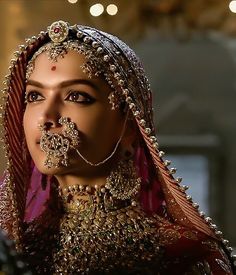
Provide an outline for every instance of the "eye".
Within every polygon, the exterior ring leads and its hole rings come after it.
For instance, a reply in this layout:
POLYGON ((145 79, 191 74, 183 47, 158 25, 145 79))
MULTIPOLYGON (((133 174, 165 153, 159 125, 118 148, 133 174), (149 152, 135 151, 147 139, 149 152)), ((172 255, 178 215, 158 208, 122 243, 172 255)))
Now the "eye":
POLYGON ((44 100, 44 98, 39 92, 35 91, 31 91, 27 93, 25 97, 25 99, 26 103, 30 103, 44 100))
POLYGON ((72 91, 67 95, 66 100, 68 101, 77 102, 75 103, 90 104, 92 103, 96 100, 88 94, 84 92, 74 91, 72 91))

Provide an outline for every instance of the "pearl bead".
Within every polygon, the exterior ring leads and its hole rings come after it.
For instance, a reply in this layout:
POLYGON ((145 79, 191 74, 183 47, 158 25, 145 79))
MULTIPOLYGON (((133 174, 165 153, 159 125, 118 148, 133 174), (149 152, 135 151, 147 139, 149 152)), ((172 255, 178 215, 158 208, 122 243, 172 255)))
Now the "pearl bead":
POLYGON ((146 123, 144 119, 141 119, 140 121, 140 125, 143 126, 146 124, 146 123))
POLYGON ((158 152, 159 157, 163 157, 165 154, 165 152, 163 151, 159 151, 159 154, 158 152))
POLYGON ((110 70, 114 72, 115 70, 116 72, 116 66, 114 65, 110 65, 110 70))

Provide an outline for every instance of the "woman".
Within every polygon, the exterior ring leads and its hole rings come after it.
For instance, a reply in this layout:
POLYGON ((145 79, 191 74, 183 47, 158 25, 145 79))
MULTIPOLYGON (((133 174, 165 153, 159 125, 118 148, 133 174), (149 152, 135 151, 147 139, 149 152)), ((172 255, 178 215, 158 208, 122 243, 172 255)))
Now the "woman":
POLYGON ((6 78, 6 88, 3 92, 5 100, 3 119, 8 166, 1 188, 1 226, 16 243, 17 249, 23 253, 27 262, 36 274, 233 274, 232 259, 230 255, 231 249, 212 223, 203 214, 198 212, 198 207, 185 192, 185 187, 179 185, 180 179, 175 179, 173 175, 176 169, 168 169, 168 161, 163 160, 164 153, 158 150, 152 115, 151 92, 141 64, 132 50, 116 37, 92 28, 78 25, 72 26, 62 20, 54 23, 37 37, 27 40, 27 46, 21 46, 12 63, 10 75, 6 78))

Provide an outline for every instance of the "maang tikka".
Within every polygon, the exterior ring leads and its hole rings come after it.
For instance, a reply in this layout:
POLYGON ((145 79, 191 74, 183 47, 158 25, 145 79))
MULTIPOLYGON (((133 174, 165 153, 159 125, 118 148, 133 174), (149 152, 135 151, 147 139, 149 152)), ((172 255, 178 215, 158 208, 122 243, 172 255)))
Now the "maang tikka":
POLYGON ((75 124, 66 117, 61 117, 58 122, 63 126, 65 126, 63 130, 60 134, 58 133, 53 133, 48 130, 43 126, 39 124, 39 128, 42 133, 40 140, 40 147, 46 154, 46 159, 44 165, 48 168, 57 168, 61 166, 68 166, 68 152, 70 148, 76 148, 79 143, 79 136, 78 131, 75 124))

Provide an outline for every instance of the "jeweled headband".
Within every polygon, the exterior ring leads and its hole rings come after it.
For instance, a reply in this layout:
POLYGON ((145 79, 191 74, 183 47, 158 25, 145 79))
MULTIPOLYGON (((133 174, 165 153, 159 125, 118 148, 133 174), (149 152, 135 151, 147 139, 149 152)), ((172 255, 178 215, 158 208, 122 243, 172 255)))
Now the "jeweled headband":
MULTIPOLYGON (((41 32, 38 37, 34 37, 27 40, 27 46, 20 46, 20 51, 15 53, 16 59, 12 60, 10 69, 10 73, 6 78, 5 85, 7 86, 3 91, 6 105, 4 107, 3 120, 5 132, 4 136, 7 147, 8 167, 8 173, 9 175, 7 183, 14 194, 16 203, 15 209, 20 209, 19 214, 16 218, 15 223, 15 236, 19 230, 19 221, 23 220, 25 201, 27 189, 26 184, 29 174, 26 168, 28 159, 22 156, 23 148, 23 134, 22 123, 24 108, 24 96, 26 76, 26 71, 29 78, 35 57, 45 50, 53 62, 69 50, 75 50, 85 55, 87 61, 84 68, 93 73, 103 75, 114 92, 111 96, 111 102, 115 108, 120 99, 126 103, 138 125, 142 138, 156 168, 161 185, 164 194, 169 215, 175 222, 194 229, 195 228, 215 238, 221 238, 221 233, 211 221, 209 218, 204 219, 204 213, 198 211, 198 205, 192 201, 192 198, 185 193, 185 188, 179 184, 180 179, 175 179, 173 175, 176 169, 172 168, 168 168, 169 163, 162 158, 164 153, 158 149, 158 144, 155 135, 152 113, 152 97, 148 82, 141 64, 134 52, 124 43, 114 36, 86 26, 76 25, 72 26, 62 21, 57 21, 50 26, 47 32, 41 32)), ((228 241, 223 241, 226 245, 228 241)))

